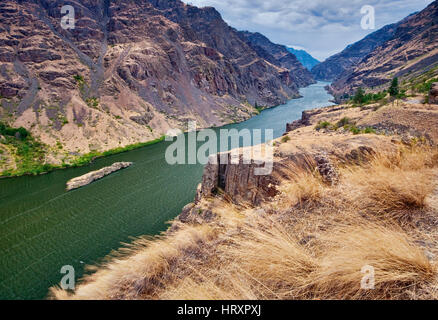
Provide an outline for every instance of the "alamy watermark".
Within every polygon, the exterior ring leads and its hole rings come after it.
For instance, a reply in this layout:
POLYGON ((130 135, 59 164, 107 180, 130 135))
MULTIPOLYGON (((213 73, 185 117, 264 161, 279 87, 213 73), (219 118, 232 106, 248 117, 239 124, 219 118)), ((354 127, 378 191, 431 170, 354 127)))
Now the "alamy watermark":
POLYGON ((63 290, 74 290, 75 288, 75 270, 73 266, 69 265, 65 265, 61 268, 60 273, 65 275, 62 277, 60 285, 63 290))
POLYGON ((61 14, 65 15, 61 17, 61 26, 64 30, 73 29, 75 28, 75 10, 73 6, 69 5, 63 5, 61 9, 61 14))
POLYGON ((367 265, 363 267, 362 266, 361 273, 365 275, 363 277, 361 280, 361 289, 368 290, 374 290, 375 288, 375 270, 373 266, 367 265))
POLYGON ((374 30, 375 28, 375 9, 373 6, 369 5, 364 5, 361 9, 361 11, 360 11, 363 16, 361 20, 361 28, 364 30, 374 30))
POLYGON ((207 163, 218 164, 218 158, 216 154, 220 153, 220 164, 256 164, 257 166, 254 170, 254 175, 268 175, 272 173, 273 165, 273 129, 265 129, 263 133, 261 129, 243 129, 239 130, 235 129, 222 129, 218 130, 206 129, 199 131, 198 132, 196 122, 190 121, 188 124, 188 134, 183 134, 182 130, 176 129, 169 130, 166 136, 165 141, 174 142, 167 147, 165 155, 166 162, 171 165, 182 164, 199 164, 206 165, 207 163), (245 147, 241 148, 241 146, 253 146, 251 147, 245 147), (224 152, 231 150, 228 154, 224 152))

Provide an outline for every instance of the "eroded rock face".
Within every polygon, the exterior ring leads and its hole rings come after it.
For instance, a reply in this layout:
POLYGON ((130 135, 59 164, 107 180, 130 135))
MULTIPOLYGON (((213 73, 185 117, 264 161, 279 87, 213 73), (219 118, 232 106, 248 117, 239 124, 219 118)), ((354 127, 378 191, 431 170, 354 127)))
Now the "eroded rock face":
POLYGON ((432 104, 438 104, 438 83, 434 83, 430 91, 429 96, 429 103, 432 104))
POLYGON ((85 186, 110 174, 130 166, 134 163, 130 162, 117 162, 110 166, 103 168, 99 170, 90 172, 82 176, 72 179, 67 182, 66 190, 68 191, 76 189, 85 186))
POLYGON ((196 200, 197 201, 204 197, 207 197, 217 192, 224 191, 233 201, 240 203, 247 202, 253 204, 258 204, 267 199, 275 196, 278 192, 276 188, 278 181, 272 174, 262 175, 257 175, 256 169, 265 166, 265 163, 261 163, 253 160, 246 162, 241 154, 237 162, 233 162, 231 152, 227 152, 215 155, 209 157, 209 162, 205 167, 201 185, 198 189, 196 200))
MULTIPOLYGON (((75 9, 75 29, 65 30, 61 28, 61 8, 66 2, 59 0, 11 0, 0 2, 0 95, 6 99, 2 99, 0 114, 12 114, 15 126, 25 127, 48 144, 53 144, 55 139, 65 145, 68 151, 89 152, 90 142, 98 151, 158 138, 170 128, 182 127, 187 120, 196 120, 199 127, 217 126, 247 119, 256 111, 245 102, 266 106, 278 105, 298 95, 298 87, 310 84, 313 80, 291 54, 268 61, 267 56, 277 55, 267 51, 264 57, 242 39, 239 33, 227 25, 214 8, 198 8, 176 0, 77 0, 71 3, 75 9)), ((266 39, 266 43, 276 47, 266 39)))

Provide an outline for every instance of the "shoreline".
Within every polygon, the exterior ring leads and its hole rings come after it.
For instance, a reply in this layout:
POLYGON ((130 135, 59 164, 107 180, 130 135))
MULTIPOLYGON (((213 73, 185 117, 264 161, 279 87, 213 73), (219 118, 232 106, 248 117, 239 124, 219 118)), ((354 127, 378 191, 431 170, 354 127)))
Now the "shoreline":
MULTIPOLYGON (((165 135, 164 135, 157 139, 145 142, 133 144, 122 147, 100 152, 91 152, 78 157, 72 164, 55 165, 47 164, 41 164, 42 167, 48 167, 45 171, 36 174, 31 172, 15 173, 8 175, 3 174, 6 170, 0 173, 0 179, 16 178, 26 176, 38 176, 47 174, 58 170, 62 170, 72 168, 82 167, 93 163, 95 160, 113 155, 119 154, 159 143, 165 141, 165 135)), ((238 123, 242 123, 260 115, 264 110, 273 109, 285 104, 290 101, 303 98, 302 94, 299 95, 288 100, 284 104, 280 104, 270 107, 265 107, 259 110, 258 108, 254 107, 257 111, 250 117, 240 122, 231 122, 218 127, 211 127, 199 129, 200 130, 218 128, 238 123)), ((319 82, 315 82, 299 89, 307 88, 318 83, 319 82)), ((184 131, 185 134, 188 131, 184 131)))
POLYGON ((48 164, 49 168, 45 171, 37 174, 34 174, 29 172, 12 174, 10 175, 5 175, 2 173, 0 173, 0 179, 16 178, 26 176, 38 176, 43 175, 59 170, 66 170, 64 169, 83 167, 92 164, 95 160, 131 151, 152 145, 162 142, 166 139, 164 135, 159 138, 154 140, 128 145, 124 147, 116 148, 101 152, 91 152, 78 157, 72 164, 56 165, 52 165, 48 164))

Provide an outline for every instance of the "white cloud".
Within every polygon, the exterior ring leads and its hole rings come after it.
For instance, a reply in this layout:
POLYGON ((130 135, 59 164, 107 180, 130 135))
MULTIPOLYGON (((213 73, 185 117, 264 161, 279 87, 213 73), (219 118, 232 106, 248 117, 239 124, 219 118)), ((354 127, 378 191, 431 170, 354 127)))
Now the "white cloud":
POLYGON ((332 54, 340 51, 348 45, 362 38, 374 30, 361 30, 360 23, 362 17, 360 10, 363 5, 371 5, 375 7, 376 17, 376 28, 380 28, 387 24, 396 22, 416 11, 421 10, 434 0, 264 0, 183 0, 187 3, 190 3, 199 7, 212 6, 216 8, 230 25, 241 30, 257 31, 266 35, 274 42, 285 44, 290 43, 304 48, 317 58, 323 60, 332 54))

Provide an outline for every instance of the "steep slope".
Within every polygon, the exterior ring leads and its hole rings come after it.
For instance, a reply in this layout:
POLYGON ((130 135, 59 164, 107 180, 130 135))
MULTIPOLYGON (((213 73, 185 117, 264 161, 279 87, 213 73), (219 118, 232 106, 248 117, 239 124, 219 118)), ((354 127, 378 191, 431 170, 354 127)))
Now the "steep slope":
POLYGON ((310 70, 315 66, 320 63, 320 62, 304 50, 291 48, 292 47, 287 47, 287 50, 291 53, 295 55, 296 57, 301 63, 305 67, 309 70, 310 70))
POLYGON ((291 70, 290 75, 291 79, 299 86, 305 86, 314 82, 312 75, 298 60, 293 54, 289 52, 285 46, 273 43, 266 37, 259 33, 253 33, 246 31, 237 32, 242 39, 259 55, 269 62, 287 69, 291 70))
POLYGON ((343 73, 347 73, 359 63, 364 58, 377 47, 389 39, 393 36, 397 27, 397 24, 392 24, 382 28, 377 31, 372 33, 363 39, 353 44, 348 46, 341 52, 330 57, 323 62, 313 67, 311 71, 315 78, 315 79, 325 81, 332 81, 340 77, 343 73))
POLYGON ((411 78, 424 73, 438 66, 438 1, 435 1, 422 11, 408 17, 398 24, 393 36, 388 40, 376 48, 359 63, 355 67, 351 72, 344 73, 338 80, 333 83, 332 90, 335 95, 339 95, 343 93, 352 93, 356 88, 361 87, 373 88, 387 84, 393 77, 400 77, 411 78))
POLYGON ((302 65, 267 61, 246 43, 235 30, 229 27, 214 8, 199 8, 185 4, 178 0, 113 0, 77 0, 69 2, 75 9, 75 28, 68 30, 61 29, 61 8, 65 3, 59 0, 16 0, 0 2, 0 120, 14 127, 24 127, 40 140, 52 146, 58 143, 62 149, 53 153, 46 161, 55 162, 68 161, 70 157, 95 150, 105 150, 158 138, 171 127, 182 127, 187 119, 197 120, 200 127, 220 125, 249 118, 256 111, 251 105, 275 106, 299 95, 297 87, 311 84, 312 77, 302 73, 302 65))

